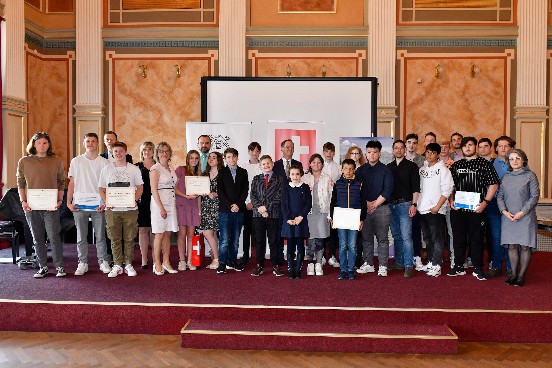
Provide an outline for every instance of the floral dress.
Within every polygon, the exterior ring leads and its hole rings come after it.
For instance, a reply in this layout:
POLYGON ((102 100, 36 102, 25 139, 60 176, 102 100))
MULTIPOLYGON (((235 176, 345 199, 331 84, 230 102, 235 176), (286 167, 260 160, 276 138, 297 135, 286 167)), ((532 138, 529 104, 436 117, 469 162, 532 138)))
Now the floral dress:
MULTIPOLYGON (((201 200, 201 222, 199 226, 200 230, 211 230, 218 231, 218 219, 219 201, 218 197, 212 200, 209 196, 204 196, 201 200)), ((210 191, 217 193, 217 177, 210 180, 210 191)))

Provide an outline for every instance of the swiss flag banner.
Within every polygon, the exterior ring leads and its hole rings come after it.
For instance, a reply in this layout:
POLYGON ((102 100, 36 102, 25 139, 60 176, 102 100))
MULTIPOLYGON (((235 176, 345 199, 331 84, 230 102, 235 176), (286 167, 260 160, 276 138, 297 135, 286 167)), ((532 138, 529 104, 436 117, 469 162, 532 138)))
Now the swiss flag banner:
POLYGON ((311 155, 317 152, 322 152, 323 139, 324 135, 324 122, 298 122, 292 121, 288 122, 278 121, 269 121, 267 142, 269 142, 268 152, 273 154, 274 162, 282 158, 282 154, 280 146, 283 141, 290 139, 294 144, 294 153, 293 158, 301 162, 305 171, 309 166, 309 159, 311 155), (270 148, 273 144, 273 150, 270 148))

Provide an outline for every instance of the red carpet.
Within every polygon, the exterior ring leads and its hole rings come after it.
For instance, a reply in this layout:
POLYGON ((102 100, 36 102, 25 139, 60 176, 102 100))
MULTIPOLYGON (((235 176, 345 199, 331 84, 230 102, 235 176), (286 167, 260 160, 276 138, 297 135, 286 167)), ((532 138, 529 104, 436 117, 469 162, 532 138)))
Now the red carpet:
MULTIPOLYGON (((552 253, 535 253, 527 277, 527 285, 521 288, 504 286, 504 277, 481 282, 471 276, 430 278, 419 272, 411 279, 404 279, 401 271, 391 271, 388 278, 378 278, 374 274, 360 275, 356 281, 337 281, 338 269, 325 267, 325 276, 290 280, 266 273, 260 277, 250 276, 251 266, 243 272, 230 271, 225 275, 217 275, 215 271, 204 269, 159 277, 138 268, 138 276, 133 278, 123 275, 109 280, 91 260, 89 273, 80 277, 71 275, 77 264, 75 246, 67 244, 65 253, 68 276, 60 279, 50 275, 44 279, 33 279, 34 270, 20 270, 12 264, 0 264, 2 323, 0 328, 8 330, 93 332, 177 334, 188 320, 223 319, 250 321, 306 321, 311 320, 344 323, 351 321, 374 321, 381 325, 402 325, 405 330, 411 325, 448 325, 462 341, 532 342, 552 342, 552 281, 548 275, 549 266, 552 262, 552 253), (20 303, 26 300, 43 302, 20 303), (70 303, 59 304, 62 300, 70 303)), ((89 254, 96 254, 92 246, 89 254)))

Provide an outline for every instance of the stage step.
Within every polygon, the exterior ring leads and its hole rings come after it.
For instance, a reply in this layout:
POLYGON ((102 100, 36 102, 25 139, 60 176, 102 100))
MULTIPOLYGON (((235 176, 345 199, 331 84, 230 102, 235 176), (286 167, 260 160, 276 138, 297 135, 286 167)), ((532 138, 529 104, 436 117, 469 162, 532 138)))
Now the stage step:
POLYGON ((355 321, 348 323, 336 323, 298 322, 222 320, 198 319, 190 319, 181 330, 183 348, 247 350, 278 350, 295 351, 395 353, 434 354, 456 354, 458 339, 455 333, 446 325, 387 324, 383 325, 372 323, 359 323, 355 321))

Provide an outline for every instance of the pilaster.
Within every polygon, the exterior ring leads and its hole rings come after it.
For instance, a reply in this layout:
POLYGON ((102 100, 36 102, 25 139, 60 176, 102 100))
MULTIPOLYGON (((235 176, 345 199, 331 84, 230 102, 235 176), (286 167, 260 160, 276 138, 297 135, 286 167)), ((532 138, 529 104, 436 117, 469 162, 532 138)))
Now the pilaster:
POLYGON ((245 36, 246 26, 246 0, 226 0, 220 2, 219 39, 219 76, 245 76, 246 50, 246 40, 245 36))

